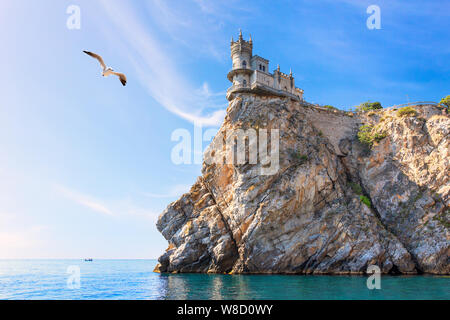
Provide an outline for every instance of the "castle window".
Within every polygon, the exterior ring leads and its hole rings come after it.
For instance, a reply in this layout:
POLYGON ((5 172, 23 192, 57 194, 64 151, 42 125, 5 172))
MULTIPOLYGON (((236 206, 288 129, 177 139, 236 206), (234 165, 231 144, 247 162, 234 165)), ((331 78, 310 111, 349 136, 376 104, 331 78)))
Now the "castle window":
POLYGON ((262 69, 265 73, 265 66, 262 66, 262 69))
POLYGON ((242 63, 242 67, 245 69, 247 65, 246 61, 244 60, 242 63))
POLYGON ((243 86, 246 87, 247 85, 247 81, 245 80, 243 80, 243 86))
POLYGON ((263 65, 259 64, 259 70, 262 70, 262 66, 263 65))

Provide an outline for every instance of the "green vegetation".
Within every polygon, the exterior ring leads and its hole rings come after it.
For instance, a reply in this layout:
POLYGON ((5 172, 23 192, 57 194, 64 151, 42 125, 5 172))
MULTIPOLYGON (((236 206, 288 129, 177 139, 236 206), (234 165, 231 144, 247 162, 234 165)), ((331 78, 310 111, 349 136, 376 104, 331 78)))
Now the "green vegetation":
POLYGON ((302 165, 308 161, 309 159, 307 155, 301 154, 301 153, 291 149, 289 152, 295 163, 295 164, 300 165, 302 165))
POLYGON ((401 117, 408 116, 415 116, 417 115, 417 111, 414 109, 410 107, 406 107, 399 109, 397 112, 397 116, 401 117))
POLYGON ((365 204, 368 208, 371 208, 371 202, 369 198, 363 195, 360 195, 360 201, 365 204))
POLYGON ((379 142, 387 136, 387 132, 379 132, 379 130, 375 127, 368 125, 364 125, 359 128, 359 130, 357 134, 358 140, 363 144, 370 148, 373 146, 374 142, 379 142))
POLYGON ((388 115, 384 115, 386 116, 381 117, 379 121, 380 123, 385 121, 387 120, 391 120, 392 118, 392 116, 388 115))
POLYGON ((440 104, 446 106, 444 107, 450 108, 450 95, 447 96, 441 99, 440 104))
POLYGON ((353 192, 359 196, 361 202, 365 204, 368 208, 371 208, 371 202, 369 198, 363 195, 363 191, 361 186, 358 184, 353 182, 349 182, 349 186, 352 188, 353 192))
POLYGON ((349 184, 355 194, 356 193, 358 195, 362 195, 362 188, 359 184, 352 182, 349 183, 349 184))
POLYGON ((356 107, 356 110, 359 111, 366 111, 377 110, 382 109, 382 106, 380 102, 373 102, 373 103, 368 101, 368 102, 363 103, 356 107))
POLYGON ((368 125, 364 125, 360 127, 357 136, 359 141, 364 144, 370 146, 372 146, 373 142, 373 140, 371 136, 371 132, 373 128, 372 126, 368 125))
POLYGON ((298 154, 298 159, 301 165, 302 164, 303 164, 307 162, 308 161, 308 157, 309 156, 305 155, 298 154))
POLYGON ((337 108, 331 105, 325 105, 322 107, 327 108, 333 110, 337 110, 337 108))

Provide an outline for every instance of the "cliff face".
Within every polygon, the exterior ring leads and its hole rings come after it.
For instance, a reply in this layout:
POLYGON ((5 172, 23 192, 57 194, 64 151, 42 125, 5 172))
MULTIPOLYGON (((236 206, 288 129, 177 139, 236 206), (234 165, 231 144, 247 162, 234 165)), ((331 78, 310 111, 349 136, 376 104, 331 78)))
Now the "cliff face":
MULTIPOLYGON (((347 114, 304 107, 288 99, 263 97, 248 94, 236 97, 229 105, 224 123, 206 153, 220 160, 230 152, 221 145, 224 136, 239 129, 279 129, 279 168, 271 174, 261 174, 269 165, 247 161, 242 164, 204 162, 202 173, 189 192, 173 203, 161 215, 157 223, 158 229, 169 242, 169 247, 161 257, 155 271, 166 272, 298 273, 335 274, 364 273, 369 265, 378 265, 383 272, 412 274, 420 272, 446 274, 450 273, 449 192, 449 140, 450 120, 439 108, 431 106, 416 107, 418 115, 399 117, 394 110, 351 116, 347 114), (356 135, 361 124, 367 124, 386 136, 369 148, 358 141, 356 135)), ((273 136, 269 140, 268 149, 274 146, 273 136)), ((248 140, 246 151, 252 148, 252 140, 248 140)))

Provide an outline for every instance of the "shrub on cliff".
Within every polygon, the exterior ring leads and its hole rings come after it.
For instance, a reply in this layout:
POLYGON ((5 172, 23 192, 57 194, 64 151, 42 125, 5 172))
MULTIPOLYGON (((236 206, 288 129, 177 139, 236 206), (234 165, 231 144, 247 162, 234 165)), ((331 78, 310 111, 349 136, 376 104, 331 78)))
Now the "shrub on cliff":
POLYGON ((354 193, 356 193, 358 195, 362 195, 362 188, 359 184, 352 182, 349 183, 349 184, 354 193))
POLYGON ((377 127, 375 127, 368 125, 364 125, 359 128, 357 135, 359 142, 360 142, 370 148, 375 143, 373 142, 378 142, 380 141, 388 135, 384 132, 380 132, 377 127))
POLYGON ((364 111, 377 110, 382 109, 382 106, 380 102, 365 102, 356 107, 356 110, 359 111, 364 111))
POLYGON ((401 109, 400 108, 397 112, 397 114, 399 117, 410 116, 415 116, 417 115, 417 111, 414 109, 410 107, 405 107, 401 109))
POLYGON ((363 144, 368 146, 372 146, 373 142, 371 135, 372 127, 369 125, 364 125, 360 127, 360 128, 357 135, 359 141, 363 144))
POLYGON ((363 195, 360 195, 360 201, 365 204, 368 208, 371 208, 371 202, 369 198, 363 195))
POLYGON ((307 162, 308 161, 308 157, 307 155, 297 154, 297 160, 300 165, 301 165, 307 162))
POLYGON ((446 106, 448 108, 450 108, 450 95, 447 96, 441 99, 440 104, 446 106))
POLYGON ((301 153, 301 152, 293 150, 290 150, 290 155, 295 164, 300 165, 302 165, 306 163, 309 159, 307 155, 301 153))

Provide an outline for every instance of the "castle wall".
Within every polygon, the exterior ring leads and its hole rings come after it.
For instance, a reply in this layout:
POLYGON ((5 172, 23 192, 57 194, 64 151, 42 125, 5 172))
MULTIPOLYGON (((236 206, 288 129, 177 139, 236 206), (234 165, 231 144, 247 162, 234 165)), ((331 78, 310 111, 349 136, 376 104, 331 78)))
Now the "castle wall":
POLYGON ((249 88, 252 82, 249 75, 245 74, 238 74, 234 76, 233 81, 233 85, 236 86, 243 86, 244 84, 244 79, 246 82, 246 86, 249 88))
POLYGON ((269 64, 267 60, 262 58, 258 56, 253 56, 251 59, 251 66, 253 70, 255 70, 265 72, 269 74, 269 64), (264 68, 261 71, 260 66, 264 68))
POLYGON ((274 81, 274 88, 285 91, 291 93, 295 93, 294 90, 295 86, 291 86, 291 81, 289 77, 277 72, 274 75, 275 80, 274 81))
POLYGON ((251 80, 252 83, 259 83, 270 87, 274 87, 274 80, 273 75, 268 74, 260 71, 259 70, 255 70, 252 75, 251 80))

